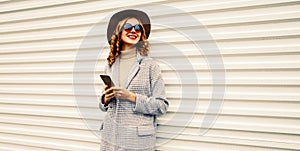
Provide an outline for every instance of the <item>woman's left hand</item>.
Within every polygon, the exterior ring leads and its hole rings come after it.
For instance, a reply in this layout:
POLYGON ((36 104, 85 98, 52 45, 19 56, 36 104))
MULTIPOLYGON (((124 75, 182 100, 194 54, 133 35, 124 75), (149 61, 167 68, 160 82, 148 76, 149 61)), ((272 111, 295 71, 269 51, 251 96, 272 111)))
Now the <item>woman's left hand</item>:
POLYGON ((119 87, 112 87, 113 90, 116 98, 129 100, 133 102, 137 101, 136 100, 136 96, 135 94, 131 92, 126 89, 119 87))

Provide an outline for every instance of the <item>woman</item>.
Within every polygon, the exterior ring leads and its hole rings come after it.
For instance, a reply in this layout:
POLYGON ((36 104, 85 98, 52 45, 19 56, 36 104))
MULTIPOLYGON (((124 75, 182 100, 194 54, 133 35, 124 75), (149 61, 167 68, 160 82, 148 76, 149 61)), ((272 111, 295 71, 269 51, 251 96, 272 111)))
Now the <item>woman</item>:
POLYGON ((115 86, 109 87, 105 85, 99 106, 101 110, 107 112, 100 128, 101 134, 101 150, 143 150, 154 150, 156 139, 156 130, 157 124, 156 117, 166 113, 168 106, 168 102, 166 98, 164 84, 159 66, 148 56, 149 48, 147 39, 150 33, 150 20, 147 14, 138 10, 124 10, 113 15, 110 20, 107 32, 107 36, 110 47, 107 66, 105 72, 111 76, 115 86))

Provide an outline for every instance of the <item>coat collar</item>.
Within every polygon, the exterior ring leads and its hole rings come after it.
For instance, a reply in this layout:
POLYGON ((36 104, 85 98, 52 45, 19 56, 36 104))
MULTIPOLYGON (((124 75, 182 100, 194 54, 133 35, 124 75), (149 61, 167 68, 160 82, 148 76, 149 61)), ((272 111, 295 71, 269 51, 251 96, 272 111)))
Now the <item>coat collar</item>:
MULTIPOLYGON (((137 74, 140 70, 140 65, 142 61, 145 57, 146 56, 142 56, 137 50, 137 60, 133 65, 129 71, 128 75, 127 76, 127 80, 125 84, 125 88, 127 89, 130 84, 132 80, 137 74)), ((116 86, 120 86, 119 75, 120 61, 120 57, 118 57, 114 63, 110 68, 110 74, 115 85, 116 86)))

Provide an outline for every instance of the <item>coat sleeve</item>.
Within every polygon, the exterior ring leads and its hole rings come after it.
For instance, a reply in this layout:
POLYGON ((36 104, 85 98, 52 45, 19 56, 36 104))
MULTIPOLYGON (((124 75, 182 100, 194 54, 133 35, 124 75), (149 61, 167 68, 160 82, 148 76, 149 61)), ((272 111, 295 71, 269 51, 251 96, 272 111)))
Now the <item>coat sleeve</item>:
POLYGON ((108 104, 106 107, 102 102, 103 98, 104 100, 104 94, 103 96, 102 94, 101 99, 99 102, 99 108, 104 112, 106 112, 108 108, 108 104))
POLYGON ((144 95, 138 94, 136 94, 136 103, 134 108, 133 109, 134 112, 145 114, 156 115, 158 116, 166 113, 169 105, 168 101, 166 97, 165 88, 164 82, 161 75, 161 71, 158 65, 154 64, 152 68, 150 68, 150 87, 151 94, 149 97, 144 95))

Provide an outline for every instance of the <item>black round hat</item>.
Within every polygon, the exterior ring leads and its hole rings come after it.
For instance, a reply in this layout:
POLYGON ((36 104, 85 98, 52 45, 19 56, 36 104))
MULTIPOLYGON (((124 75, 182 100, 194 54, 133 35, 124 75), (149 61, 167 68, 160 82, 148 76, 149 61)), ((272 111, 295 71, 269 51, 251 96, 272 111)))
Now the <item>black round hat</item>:
POLYGON ((117 25, 119 22, 120 21, 128 17, 132 17, 137 19, 141 21, 141 23, 143 26, 145 30, 146 39, 147 38, 148 38, 150 33, 151 27, 150 19, 148 15, 144 12, 139 10, 129 9, 125 10, 123 10, 114 14, 111 18, 108 25, 107 32, 107 39, 109 44, 110 44, 111 38, 115 30, 117 25))

